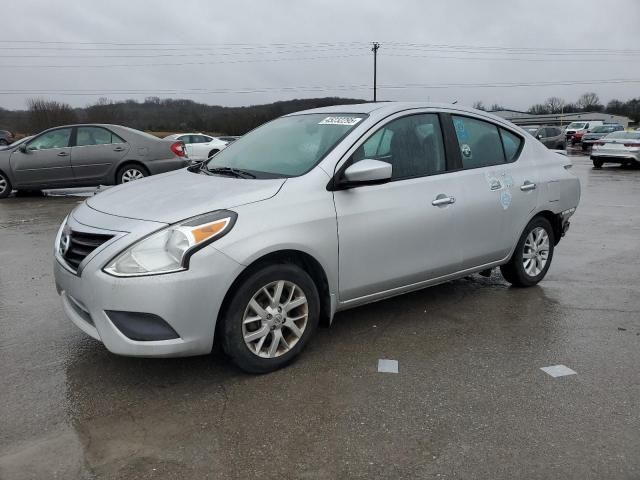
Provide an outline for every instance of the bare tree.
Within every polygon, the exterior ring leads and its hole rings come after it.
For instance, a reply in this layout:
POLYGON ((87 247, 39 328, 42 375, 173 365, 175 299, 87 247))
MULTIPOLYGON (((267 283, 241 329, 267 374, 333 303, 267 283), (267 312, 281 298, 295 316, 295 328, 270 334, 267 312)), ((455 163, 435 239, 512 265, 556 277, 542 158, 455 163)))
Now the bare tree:
POLYGON ((30 99, 27 101, 28 109, 29 127, 32 132, 37 132, 55 126, 73 123, 77 122, 77 115, 73 108, 67 104, 55 101, 50 101, 42 99, 30 99))
POLYGON ((475 101, 472 106, 476 109, 485 111, 486 109, 482 101, 475 101))
POLYGON ((550 113, 550 109, 548 105, 549 104, 534 104, 529 108, 528 113, 538 115, 548 114, 550 113))
POLYGON ((505 107, 497 103, 493 103, 490 108, 490 111, 496 111, 505 110, 505 107))
POLYGON ((581 109, 585 111, 594 110, 602 110, 603 106, 600 104, 600 100, 598 95, 594 92, 588 92, 581 95, 578 100, 577 104, 581 109))
POLYGON ((559 113, 563 112, 566 103, 564 99, 555 96, 551 96, 546 101, 546 105, 548 105, 550 113, 559 113))

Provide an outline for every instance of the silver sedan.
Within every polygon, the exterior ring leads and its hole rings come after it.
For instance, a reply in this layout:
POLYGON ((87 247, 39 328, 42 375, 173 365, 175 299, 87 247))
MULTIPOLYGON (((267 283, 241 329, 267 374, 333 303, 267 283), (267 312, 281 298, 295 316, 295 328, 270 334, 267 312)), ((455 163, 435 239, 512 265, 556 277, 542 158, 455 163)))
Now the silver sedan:
POLYGON ((336 312, 498 267, 508 282, 521 288, 535 285, 546 276, 557 244, 565 233, 580 198, 580 186, 567 157, 551 151, 519 127, 490 114, 454 105, 382 103, 323 108, 287 115, 254 130, 202 164, 110 189, 85 201, 64 220, 55 239, 55 280, 67 316, 81 329, 104 344, 113 353, 136 356, 180 356, 210 353, 215 339, 239 367, 250 372, 266 372, 285 366, 303 350, 321 321, 330 323, 336 312))
POLYGON ((628 132, 624 131, 621 131, 612 133, 597 141, 593 145, 591 155, 591 159, 595 168, 601 168, 604 163, 612 163, 629 165, 632 164, 640 165, 640 131, 634 131, 628 132))

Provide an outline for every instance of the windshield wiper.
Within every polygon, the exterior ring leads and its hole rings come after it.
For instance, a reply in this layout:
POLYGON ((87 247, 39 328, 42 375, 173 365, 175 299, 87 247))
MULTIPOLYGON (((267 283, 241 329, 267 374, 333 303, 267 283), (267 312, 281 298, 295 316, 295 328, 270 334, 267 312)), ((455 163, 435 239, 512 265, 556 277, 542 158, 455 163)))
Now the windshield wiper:
POLYGON ((248 171, 240 169, 228 167, 216 167, 212 168, 206 168, 205 170, 211 173, 225 175, 233 176, 237 178, 257 178, 256 176, 248 171))

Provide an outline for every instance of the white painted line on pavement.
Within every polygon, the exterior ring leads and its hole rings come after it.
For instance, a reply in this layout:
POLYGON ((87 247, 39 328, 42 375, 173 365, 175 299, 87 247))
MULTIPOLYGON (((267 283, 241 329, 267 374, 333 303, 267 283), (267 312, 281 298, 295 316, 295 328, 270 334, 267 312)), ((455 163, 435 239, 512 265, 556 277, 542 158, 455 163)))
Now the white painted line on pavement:
POLYGON ((560 377, 570 375, 574 375, 578 373, 564 365, 553 365, 555 366, 543 367, 541 368, 544 372, 553 377, 560 377))
POLYGON ((396 360, 383 359, 379 359, 378 364, 378 373, 398 373, 398 361, 396 360))

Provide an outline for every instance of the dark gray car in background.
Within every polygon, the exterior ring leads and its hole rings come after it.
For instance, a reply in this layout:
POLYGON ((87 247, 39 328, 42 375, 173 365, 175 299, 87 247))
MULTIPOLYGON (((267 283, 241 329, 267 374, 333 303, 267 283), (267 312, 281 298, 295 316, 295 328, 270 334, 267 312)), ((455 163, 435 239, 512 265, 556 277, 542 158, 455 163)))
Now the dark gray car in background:
POLYGON ((528 126, 524 127, 528 132, 540 141, 547 147, 551 149, 566 149, 566 141, 564 133, 559 127, 551 126, 528 126))
POLYGON ((149 134, 123 126, 103 124, 82 124, 51 128, 18 145, 0 150, 0 198, 7 197, 13 189, 26 190, 121 184, 151 175, 178 169, 189 165, 182 141, 159 139, 149 134))
POLYGON ((594 142, 603 138, 609 134, 618 131, 623 131, 624 129, 623 125, 617 124, 605 124, 603 125, 594 127, 590 132, 583 134, 581 145, 583 152, 593 147, 594 142))
POLYGON ((0 130, 0 147, 5 146, 14 142, 15 140, 13 133, 9 131, 5 130, 0 130))

